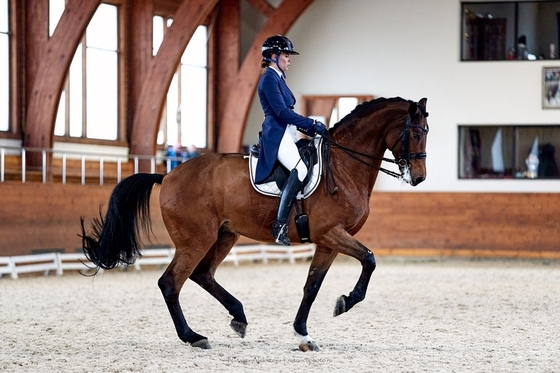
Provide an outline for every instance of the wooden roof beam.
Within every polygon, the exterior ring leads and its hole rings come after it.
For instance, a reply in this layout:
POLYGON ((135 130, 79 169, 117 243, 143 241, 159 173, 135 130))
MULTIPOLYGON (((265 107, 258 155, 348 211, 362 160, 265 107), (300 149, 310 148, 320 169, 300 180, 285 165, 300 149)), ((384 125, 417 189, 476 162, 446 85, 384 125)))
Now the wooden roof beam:
POLYGON ((275 8, 270 5, 266 0, 247 0, 248 3, 252 5, 255 9, 264 15, 268 18, 269 17, 274 13, 275 9, 275 8))

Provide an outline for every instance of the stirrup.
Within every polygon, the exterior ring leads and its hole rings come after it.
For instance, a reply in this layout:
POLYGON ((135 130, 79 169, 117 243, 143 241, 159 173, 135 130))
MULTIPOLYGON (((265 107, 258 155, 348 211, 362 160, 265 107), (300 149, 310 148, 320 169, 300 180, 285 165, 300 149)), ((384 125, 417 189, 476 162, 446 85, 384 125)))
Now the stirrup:
POLYGON ((278 221, 276 221, 273 226, 272 233, 273 237, 275 238, 275 242, 278 244, 286 246, 290 246, 291 245, 291 241, 289 240, 287 232, 288 232, 288 227, 286 223, 282 223, 278 221))

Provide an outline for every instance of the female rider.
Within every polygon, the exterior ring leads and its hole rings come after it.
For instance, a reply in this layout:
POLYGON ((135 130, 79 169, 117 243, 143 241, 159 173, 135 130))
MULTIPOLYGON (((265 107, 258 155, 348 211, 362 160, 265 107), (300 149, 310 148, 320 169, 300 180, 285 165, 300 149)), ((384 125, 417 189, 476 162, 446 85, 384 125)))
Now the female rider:
POLYGON ((301 159, 296 144, 298 139, 296 132, 298 130, 308 135, 325 134, 327 130, 324 124, 315 120, 300 115, 294 112, 295 98, 285 81, 285 74, 291 63, 291 55, 300 54, 293 49, 293 44, 286 36, 276 35, 268 38, 262 43, 262 58, 261 65, 263 72, 258 85, 258 95, 265 116, 262 127, 259 155, 257 165, 255 180, 257 184, 262 182, 270 175, 277 160, 291 172, 282 190, 277 217, 272 229, 272 234, 278 244, 289 246, 291 243, 288 237, 288 225, 287 220, 294 200, 302 187, 302 183, 307 174, 307 167, 301 159))

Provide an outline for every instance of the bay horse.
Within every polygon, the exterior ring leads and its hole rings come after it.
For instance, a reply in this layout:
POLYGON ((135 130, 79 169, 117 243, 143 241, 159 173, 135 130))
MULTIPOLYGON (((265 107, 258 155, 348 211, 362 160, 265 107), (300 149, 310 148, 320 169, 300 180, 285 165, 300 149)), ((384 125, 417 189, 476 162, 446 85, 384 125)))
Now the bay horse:
MULTIPOLYGON (((108 269, 131 264, 142 254, 141 232, 150 233, 150 195, 154 184, 161 184, 159 201, 164 224, 176 248, 174 257, 158 282, 179 338, 194 347, 205 349, 211 348, 208 338, 193 331, 187 323, 179 301, 179 294, 186 280, 190 279, 204 289, 223 305, 233 318, 229 326, 243 339, 248 324, 242 303, 215 281, 215 271, 241 235, 258 241, 274 242, 271 232, 278 204, 277 198, 260 194, 253 189, 249 176, 248 161, 243 154, 207 153, 181 164, 166 175, 139 173, 122 180, 112 192, 105 217, 94 218, 91 233, 87 234, 81 217, 82 242, 85 255, 99 268, 108 269)), ((339 253, 358 259, 362 267, 360 276, 352 291, 336 300, 334 316, 342 314, 364 299, 371 276, 376 267, 375 254, 353 237, 365 223, 370 211, 369 204, 375 182, 380 170, 416 186, 426 178, 425 152, 428 128, 425 98, 415 102, 396 97, 377 99, 361 104, 328 131, 324 138, 323 157, 324 174, 316 191, 307 198, 305 203, 310 229, 310 239, 316 246, 303 291, 303 297, 293 323, 294 331, 301 351, 318 351, 319 347, 307 332, 307 321, 310 310, 329 268, 339 253), (382 160, 398 164, 399 173, 381 167, 382 160), (390 150, 395 159, 383 158, 386 149, 390 150)), ((293 242, 298 238, 293 219, 289 224, 289 238, 293 242)))

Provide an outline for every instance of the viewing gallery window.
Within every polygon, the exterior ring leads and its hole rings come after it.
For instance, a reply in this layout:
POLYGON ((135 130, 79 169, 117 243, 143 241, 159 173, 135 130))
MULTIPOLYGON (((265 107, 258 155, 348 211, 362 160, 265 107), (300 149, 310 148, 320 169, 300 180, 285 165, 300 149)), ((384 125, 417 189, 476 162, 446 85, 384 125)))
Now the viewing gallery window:
POLYGON ((8 11, 8 0, 0 0, 0 82, 3 82, 0 85, 0 131, 8 131, 10 127, 9 125, 10 89, 10 72, 9 68, 10 56, 10 35, 8 11))
POLYGON ((559 169, 560 159, 556 151, 560 146, 560 126, 520 126, 459 126, 459 168, 458 173, 460 179, 490 179, 560 179, 559 169))
POLYGON ((462 40, 461 61, 516 60, 551 60, 558 59, 558 50, 560 42, 560 1, 503 1, 499 2, 461 2, 462 19, 461 42, 462 40))
MULTIPOLYGON (((59 104, 55 126, 55 136, 104 140, 119 140, 119 118, 118 101, 119 97, 118 66, 118 10, 117 6, 102 3, 97 10, 89 24, 72 60, 59 104)), ((51 36, 63 12, 65 4, 65 0, 50 0, 49 15, 49 27, 51 36)))

